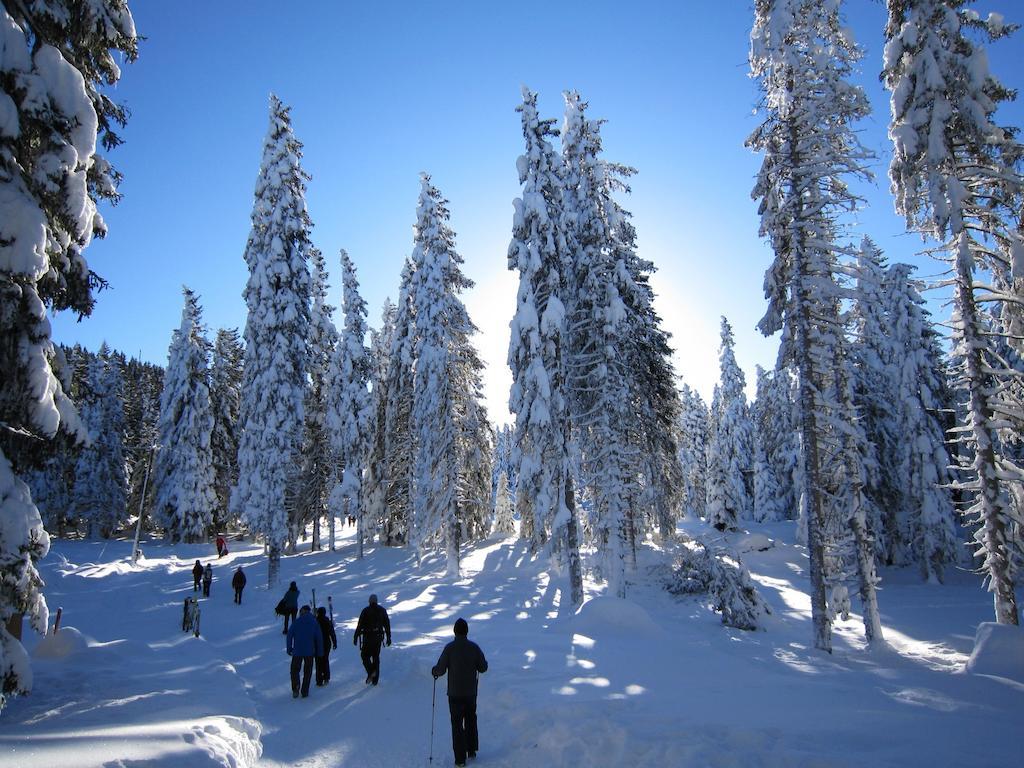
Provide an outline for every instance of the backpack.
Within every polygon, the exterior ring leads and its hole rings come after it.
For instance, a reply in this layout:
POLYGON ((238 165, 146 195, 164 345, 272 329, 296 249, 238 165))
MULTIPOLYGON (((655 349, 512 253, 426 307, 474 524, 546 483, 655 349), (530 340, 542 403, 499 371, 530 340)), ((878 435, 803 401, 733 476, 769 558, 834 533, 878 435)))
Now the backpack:
POLYGON ((285 599, 283 597, 277 605, 274 612, 278 615, 285 615, 288 611, 286 605, 285 599))

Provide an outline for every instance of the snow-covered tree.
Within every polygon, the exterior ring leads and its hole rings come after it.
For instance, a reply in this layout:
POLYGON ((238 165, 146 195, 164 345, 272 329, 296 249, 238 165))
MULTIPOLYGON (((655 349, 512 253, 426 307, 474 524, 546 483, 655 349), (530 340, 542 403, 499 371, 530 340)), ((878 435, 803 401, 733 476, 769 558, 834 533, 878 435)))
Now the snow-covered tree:
POLYGON ((367 535, 364 526, 362 498, 362 485, 370 442, 370 430, 372 414, 369 386, 372 362, 365 345, 367 330, 367 307, 359 292, 359 286, 354 266, 346 251, 342 250, 340 256, 342 272, 344 327, 332 362, 330 376, 336 398, 328 410, 327 421, 331 438, 331 446, 336 456, 341 472, 331 493, 330 507, 331 517, 353 515, 357 518, 358 555, 362 558, 364 540, 367 535))
POLYGON ((724 316, 721 320, 720 381, 715 393, 716 399, 712 406, 715 417, 708 447, 707 474, 707 520, 719 530, 736 530, 738 519, 751 519, 753 506, 748 485, 752 488, 754 434, 745 392, 745 377, 736 360, 734 350, 735 343, 731 327, 724 316))
POLYGON ((875 541, 874 548, 882 563, 891 564, 901 561, 900 548, 906 543, 899 534, 905 476, 900 474, 896 453, 903 438, 899 431, 898 403, 896 399, 896 368, 899 353, 894 344, 885 294, 886 261, 881 251, 869 237, 863 237, 852 269, 854 277, 850 315, 852 340, 851 350, 853 369, 854 404, 866 439, 861 446, 865 476, 866 521, 875 541))
POLYGON ((683 475, 683 514, 702 518, 705 514, 706 495, 707 446, 709 435, 709 414, 707 406, 697 391, 684 384, 681 391, 681 401, 682 407, 679 419, 679 458, 683 475))
POLYGON ((87 537, 110 538, 126 520, 126 504, 127 482, 123 446, 124 436, 123 383, 120 370, 105 343, 89 364, 84 396, 81 401, 81 418, 90 435, 89 444, 82 449, 75 467, 75 478, 72 493, 72 508, 77 518, 86 524, 87 537))
POLYGON ((898 212, 905 216, 909 227, 939 241, 950 269, 955 313, 954 339, 960 384, 968 401, 966 425, 962 435, 972 456, 961 487, 974 497, 966 516, 978 524, 976 539, 994 599, 996 622, 1018 625, 1011 531, 1015 523, 1010 486, 1019 485, 1024 473, 1004 451, 998 433, 1000 421, 1020 411, 1001 402, 996 392, 1020 373, 1008 369, 997 353, 997 342, 980 303, 995 298, 984 274, 992 272, 999 249, 992 242, 1009 244, 1009 253, 1021 254, 1019 219, 1024 182, 1017 168, 1024 150, 1015 138, 1016 131, 1003 129, 993 121, 999 104, 1014 96, 989 70, 985 48, 964 34, 969 29, 994 40, 1014 31, 997 13, 984 20, 955 0, 890 0, 883 80, 892 93, 890 135, 895 146, 889 172, 898 212))
POLYGON ((510 535, 515 533, 515 525, 512 502, 509 487, 508 478, 505 472, 500 471, 498 478, 494 511, 494 520, 492 529, 494 533, 510 535))
POLYGON ((231 507, 255 533, 265 536, 269 554, 268 585, 276 584, 282 551, 287 537, 286 492, 294 472, 292 458, 297 455, 304 422, 304 398, 306 389, 311 287, 308 261, 311 223, 305 207, 305 182, 309 178, 300 166, 301 145, 292 132, 290 110, 271 95, 269 128, 264 142, 263 157, 256 185, 251 228, 244 256, 250 275, 244 294, 248 311, 244 333, 245 349, 240 417, 239 480, 232 492, 231 507))
POLYGON ((129 488, 127 504, 130 513, 142 515, 144 525, 151 523, 151 518, 145 513, 152 505, 153 495, 152 473, 155 462, 155 453, 158 442, 158 426, 164 371, 162 367, 133 359, 122 366, 125 394, 125 454, 129 475, 129 488))
POLYGON ((412 497, 416 450, 418 444, 412 421, 414 386, 415 334, 413 264, 407 258, 402 270, 394 328, 391 340, 385 387, 387 400, 385 408, 384 441, 385 502, 387 514, 383 532, 384 543, 389 546, 400 545, 408 542, 412 521, 412 497))
POLYGON ((209 368, 210 344, 206 338, 198 298, 190 289, 183 288, 184 305, 180 327, 174 332, 169 348, 159 421, 159 444, 153 480, 156 491, 155 512, 171 540, 193 543, 207 540, 216 504, 214 460, 211 441, 214 419, 210 401, 209 368))
POLYGON ((912 266, 897 263, 889 269, 885 280, 890 332, 897 354, 895 359, 896 385, 893 402, 899 420, 896 431, 900 438, 895 456, 899 475, 904 478, 905 530, 900 531, 925 580, 942 580, 945 566, 959 562, 959 545, 950 488, 952 481, 950 474, 951 459, 945 442, 940 412, 947 404, 943 359, 938 336, 930 324, 923 300, 911 278, 912 266))
POLYGON ((470 334, 478 331, 474 324, 470 323, 467 327, 453 335, 452 358, 453 378, 457 383, 453 391, 455 398, 455 409, 458 426, 459 476, 458 500, 459 518, 462 529, 462 540, 473 540, 485 537, 489 531, 488 522, 491 516, 491 484, 493 452, 493 432, 483 402, 483 373, 484 365, 472 343, 470 334))
POLYGON ((784 519, 784 511, 781 506, 781 498, 782 494, 776 476, 765 455, 764 448, 760 441, 756 440, 754 445, 753 458, 753 470, 752 517, 756 522, 773 521, 784 519))
POLYGON ((210 372, 210 401, 214 424, 211 436, 211 451, 215 474, 214 487, 218 501, 213 522, 215 528, 220 529, 227 523, 237 524, 237 519, 231 519, 228 513, 231 488, 237 483, 239 433, 238 428, 244 351, 237 329, 219 329, 216 336, 210 372))
MULTIPOLYGON (((794 470, 798 460, 800 448, 795 429, 792 397, 793 379, 787 367, 768 372, 758 366, 756 370, 757 379, 756 398, 751 410, 756 443, 763 452, 766 465, 773 477, 762 480, 762 492, 773 485, 777 495, 774 502, 764 499, 760 502, 781 519, 795 519, 797 515, 798 499, 794 489, 797 485, 794 475, 794 470)), ((773 519, 765 514, 760 514, 761 519, 773 519)), ((755 510, 759 508, 755 500, 755 510)))
POLYGON ((569 260, 564 263, 564 294, 561 301, 567 308, 566 332, 567 346, 563 351, 564 383, 569 396, 571 420, 582 462, 581 467, 592 505, 598 543, 608 560, 607 574, 610 587, 620 596, 625 595, 625 566, 628 560, 635 565, 635 546, 638 523, 635 516, 637 450, 629 438, 639 432, 625 372, 628 362, 623 355, 626 309, 621 292, 622 267, 615 259, 621 255, 612 250, 605 169, 598 155, 601 151, 600 122, 588 120, 579 94, 565 93, 566 111, 561 145, 564 164, 563 203, 570 241, 569 260))
POLYGON ((848 82, 860 52, 847 28, 841 24, 839 3, 814 0, 756 0, 750 57, 751 69, 765 96, 760 110, 765 120, 748 138, 747 145, 765 154, 752 195, 760 200, 761 234, 769 239, 776 258, 764 277, 768 311, 758 326, 766 334, 783 331, 779 361, 794 368, 799 384, 796 401, 802 450, 798 469, 806 514, 814 645, 821 650, 831 651, 831 626, 826 599, 826 516, 838 513, 827 493, 825 444, 831 430, 840 429, 830 398, 835 386, 833 363, 838 339, 843 332, 838 315, 838 288, 835 282, 836 261, 841 253, 839 216, 857 205, 850 179, 866 176, 865 163, 869 154, 858 141, 851 124, 869 113, 869 104, 862 90, 848 82))
POLYGON ((417 442, 413 499, 413 539, 420 556, 439 542, 446 554, 449 574, 458 574, 461 538, 458 492, 460 476, 459 433, 456 388, 461 383, 454 376, 454 343, 456 334, 471 334, 472 325, 458 294, 473 284, 460 272, 462 257, 455 251, 455 235, 448 223, 450 216, 445 200, 425 172, 422 177, 411 260, 414 266, 415 335, 414 352, 415 365, 412 422, 417 442))
MULTIPOLYGON (((308 381, 305 398, 305 421, 301 452, 301 469, 294 481, 296 502, 289 528, 290 536, 312 523, 312 547, 315 551, 321 547, 320 522, 328 508, 328 499, 337 475, 336 455, 329 442, 328 415, 338 393, 330 384, 330 368, 335 355, 338 335, 332 320, 334 307, 327 302, 328 278, 325 260, 318 249, 312 248, 310 252, 312 301, 309 326, 308 381)), ((334 515, 329 515, 329 529, 332 546, 334 538, 334 515)))
POLYGON ((513 380, 508 405, 515 418, 512 459, 517 479, 516 507, 520 518, 520 536, 528 539, 535 550, 543 547, 556 524, 566 532, 564 551, 569 561, 574 604, 582 604, 582 571, 579 560, 568 414, 565 386, 566 308, 563 298, 570 246, 566 241, 562 163, 548 139, 558 135, 552 121, 538 117, 535 93, 523 87, 523 103, 516 108, 521 115, 526 151, 516 160, 523 194, 514 200, 513 234, 508 251, 508 268, 519 273, 516 310, 512 320, 508 360, 513 380))
POLYGON ((382 541, 388 545, 388 515, 386 503, 387 486, 386 439, 386 416, 388 397, 388 383, 387 376, 390 360, 390 349, 395 330, 397 307, 386 297, 382 310, 380 329, 370 329, 370 347, 369 352, 371 368, 370 413, 370 441, 367 457, 367 470, 364 478, 363 511, 368 526, 383 533, 382 541))
MULTIPOLYGON (((115 84, 121 72, 112 52, 134 61, 138 49, 134 23, 125 0, 96 0, 87 4, 61 0, 4 3, 0 17, 0 77, 6 116, 0 136, 0 339, 0 423, 5 433, 27 433, 50 440, 59 429, 85 436, 55 368, 59 359, 51 341, 47 312, 69 310, 88 316, 94 304, 93 289, 103 281, 89 269, 83 253, 94 235, 103 235, 107 229, 96 207, 96 199, 116 200, 119 175, 97 149, 98 138, 108 150, 121 142, 113 128, 124 123, 126 111, 100 92, 101 86, 115 84)), ((49 541, 28 489, 11 464, 6 443, 0 450, 0 663, 0 709, 10 696, 31 690, 31 668, 23 646, 5 628, 12 616, 26 615, 35 631, 45 633, 49 616, 36 563, 48 552, 49 541)))
POLYGON ((492 502, 496 507, 499 488, 499 478, 501 474, 505 473, 507 488, 514 515, 515 475, 511 462, 513 433, 513 425, 505 424, 495 430, 492 466, 492 502))

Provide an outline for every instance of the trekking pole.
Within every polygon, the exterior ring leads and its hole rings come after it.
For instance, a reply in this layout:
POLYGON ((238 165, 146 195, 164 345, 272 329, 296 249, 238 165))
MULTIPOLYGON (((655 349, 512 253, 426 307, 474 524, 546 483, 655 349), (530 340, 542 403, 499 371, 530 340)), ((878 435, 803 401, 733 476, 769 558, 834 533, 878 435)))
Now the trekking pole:
POLYGON ((430 736, 430 749, 428 763, 432 764, 432 748, 433 742, 435 713, 436 691, 436 676, 433 680, 432 705, 431 727, 430 736))

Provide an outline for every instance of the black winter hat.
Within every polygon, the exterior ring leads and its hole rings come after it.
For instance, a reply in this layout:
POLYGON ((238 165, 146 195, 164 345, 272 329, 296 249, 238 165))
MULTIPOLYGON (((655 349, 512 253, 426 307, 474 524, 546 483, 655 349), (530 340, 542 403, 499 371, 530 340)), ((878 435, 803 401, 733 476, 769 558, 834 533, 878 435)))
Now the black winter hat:
POLYGON ((468 624, 462 617, 456 620, 454 627, 454 634, 458 636, 468 636, 468 624))

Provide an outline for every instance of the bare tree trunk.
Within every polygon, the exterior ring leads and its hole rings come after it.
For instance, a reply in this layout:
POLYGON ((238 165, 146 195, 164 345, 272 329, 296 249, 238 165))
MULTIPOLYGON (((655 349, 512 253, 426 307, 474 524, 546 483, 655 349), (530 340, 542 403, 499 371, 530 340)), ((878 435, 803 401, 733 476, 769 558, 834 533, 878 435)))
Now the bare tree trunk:
POLYGON ((577 516, 575 504, 574 487, 571 475, 567 474, 565 485, 565 501, 569 514, 569 519, 567 525, 567 552, 571 597, 574 607, 578 608, 583 605, 584 595, 582 576, 582 570, 578 538, 579 538, 577 516))
POLYGON ((268 541, 268 588, 273 588, 278 584, 280 568, 281 548, 277 543, 270 544, 268 541))

